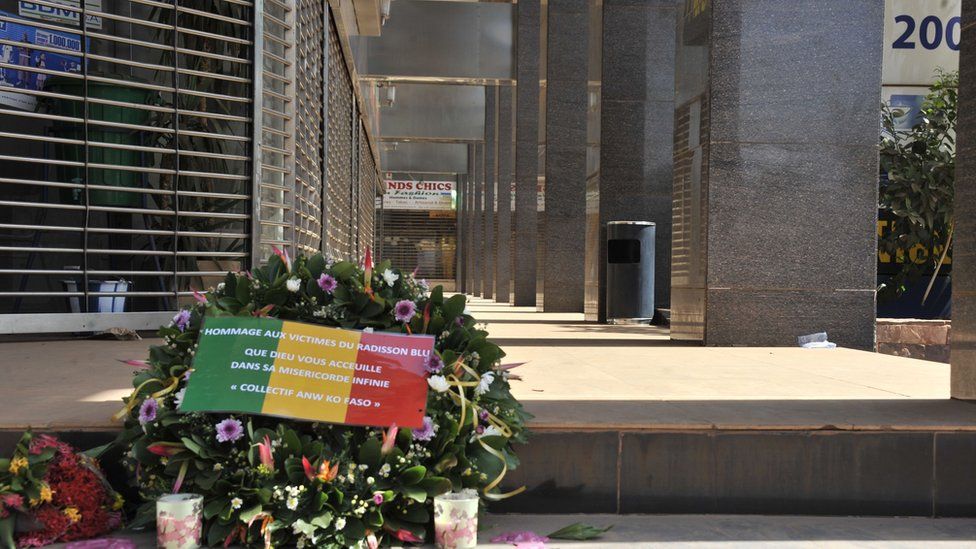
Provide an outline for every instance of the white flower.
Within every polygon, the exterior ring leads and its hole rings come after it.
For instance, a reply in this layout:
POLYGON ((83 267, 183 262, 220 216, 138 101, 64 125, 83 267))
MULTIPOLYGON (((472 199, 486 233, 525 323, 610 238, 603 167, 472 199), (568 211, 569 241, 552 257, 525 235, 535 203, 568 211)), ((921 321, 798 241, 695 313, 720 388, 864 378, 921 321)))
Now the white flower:
POLYGON ((365 327, 364 329, 363 327, 363 332, 368 333, 372 333, 374 332, 374 328, 370 327, 365 327))
POLYGON ((238 497, 236 497, 232 499, 230 503, 232 507, 232 509, 236 510, 241 508, 243 504, 243 500, 238 497))
POLYGON ((375 481, 374 477, 370 476, 371 477, 367 477, 366 481, 368 485, 370 485, 374 484, 375 481))
POLYGON ((185 394, 186 388, 182 388, 174 394, 174 401, 177 408, 181 407, 185 394))
POLYGON ((222 282, 218 284, 216 288, 218 292, 223 292, 225 288, 225 284, 226 283, 222 282))
POLYGON ((286 285, 287 289, 291 292, 298 292, 301 287, 301 279, 293 277, 287 280, 286 285))
POLYGON ((293 496, 289 496, 286 501, 286 507, 290 510, 296 510, 298 506, 299 502, 298 498, 293 496))
POLYGON ((399 279, 399 275, 395 274, 391 269, 386 269, 382 274, 383 279, 388 286, 393 286, 395 282, 399 279))
POLYGON ((475 394, 479 396, 487 392, 490 386, 494 379, 494 374, 488 373, 482 374, 479 383, 474 390, 475 394))
POLYGON ((336 530, 343 530, 346 524, 346 521, 344 517, 337 518, 334 524, 336 530))
POLYGON ((389 463, 385 463, 380 467, 379 472, 380 476, 384 477, 388 476, 391 470, 391 467, 389 463))
POLYGON ((434 390, 438 392, 446 392, 449 388, 449 384, 444 376, 435 375, 428 378, 428 383, 430 387, 434 390))

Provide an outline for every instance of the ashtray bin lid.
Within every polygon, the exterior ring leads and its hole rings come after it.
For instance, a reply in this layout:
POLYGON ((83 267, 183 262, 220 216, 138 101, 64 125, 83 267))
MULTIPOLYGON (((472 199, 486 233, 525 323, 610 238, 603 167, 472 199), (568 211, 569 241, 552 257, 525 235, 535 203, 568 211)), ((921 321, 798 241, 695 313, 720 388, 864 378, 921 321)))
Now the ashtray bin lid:
POLYGON ((653 222, 643 221, 611 221, 606 223, 609 225, 634 225, 649 226, 653 226, 657 225, 653 222))

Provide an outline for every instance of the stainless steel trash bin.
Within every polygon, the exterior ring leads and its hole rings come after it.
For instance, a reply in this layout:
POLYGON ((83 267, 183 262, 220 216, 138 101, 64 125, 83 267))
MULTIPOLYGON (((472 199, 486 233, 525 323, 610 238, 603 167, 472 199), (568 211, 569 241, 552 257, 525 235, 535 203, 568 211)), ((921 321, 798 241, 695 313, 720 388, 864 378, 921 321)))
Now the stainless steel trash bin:
POLYGON ((656 228, 655 223, 643 221, 615 221, 607 223, 606 308, 608 321, 649 321, 654 317, 655 309, 654 297, 655 289, 655 250, 656 228))

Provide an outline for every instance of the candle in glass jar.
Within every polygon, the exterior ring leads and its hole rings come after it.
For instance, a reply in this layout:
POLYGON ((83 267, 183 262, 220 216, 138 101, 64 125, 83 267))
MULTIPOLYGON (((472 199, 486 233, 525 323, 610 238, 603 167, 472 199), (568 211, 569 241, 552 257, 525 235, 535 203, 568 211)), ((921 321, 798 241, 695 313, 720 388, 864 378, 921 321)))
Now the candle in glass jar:
POLYGON ((469 549, 477 547, 477 532, 479 499, 476 492, 447 493, 434 498, 434 519, 435 541, 437 549, 469 549))
POLYGON ((203 500, 202 496, 194 494, 171 494, 162 496, 157 501, 157 547, 161 549, 195 549, 199 547, 202 530, 202 514, 203 500))

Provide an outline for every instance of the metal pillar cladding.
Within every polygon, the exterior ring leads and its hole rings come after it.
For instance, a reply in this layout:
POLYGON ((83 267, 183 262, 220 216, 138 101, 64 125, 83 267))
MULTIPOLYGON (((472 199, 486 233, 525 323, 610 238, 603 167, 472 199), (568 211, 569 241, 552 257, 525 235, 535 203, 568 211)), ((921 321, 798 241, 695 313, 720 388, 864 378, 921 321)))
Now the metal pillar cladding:
POLYGON ((483 255, 483 275, 481 295, 487 299, 492 299, 494 295, 495 251, 495 192, 497 181, 497 86, 489 86, 485 88, 486 99, 485 103, 484 164, 484 209, 483 240, 484 244, 483 255))
POLYGON ((515 235, 513 243, 515 254, 513 269, 514 285, 514 306, 536 306, 536 296, 538 201, 539 103, 539 71, 541 23, 541 6, 539 0, 521 0, 517 5, 517 26, 516 71, 517 77, 515 117, 516 130, 515 147, 515 165, 516 193, 514 223, 515 235))
POLYGON ((512 264, 512 214, 511 210, 513 173, 513 125, 512 121, 514 88, 510 86, 498 86, 497 91, 497 129, 496 218, 495 248, 496 256, 494 261, 495 271, 495 300, 501 302, 509 302, 511 297, 512 264))

